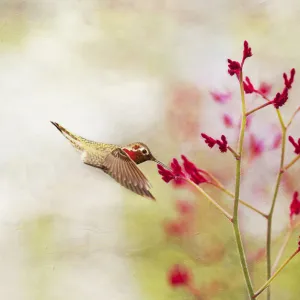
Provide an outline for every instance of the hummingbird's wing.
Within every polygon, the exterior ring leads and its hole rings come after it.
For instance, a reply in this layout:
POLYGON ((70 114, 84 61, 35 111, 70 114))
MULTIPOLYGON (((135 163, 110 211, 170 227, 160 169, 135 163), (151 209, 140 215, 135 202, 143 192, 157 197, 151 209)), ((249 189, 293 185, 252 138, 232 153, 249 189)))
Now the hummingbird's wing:
POLYGON ((119 183, 123 186, 140 195, 155 200, 155 199, 149 190, 151 186, 148 180, 145 176, 140 170, 132 159, 121 149, 117 148, 110 153, 104 160, 103 167, 107 173, 119 183))

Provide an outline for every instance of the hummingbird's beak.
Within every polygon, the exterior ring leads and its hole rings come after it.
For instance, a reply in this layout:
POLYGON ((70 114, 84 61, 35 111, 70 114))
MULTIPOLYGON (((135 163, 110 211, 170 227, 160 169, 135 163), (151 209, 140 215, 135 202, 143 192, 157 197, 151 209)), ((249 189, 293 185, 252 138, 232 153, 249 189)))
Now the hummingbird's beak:
POLYGON ((164 164, 158 160, 154 157, 151 159, 158 164, 164 167, 165 169, 169 170, 171 169, 164 164))

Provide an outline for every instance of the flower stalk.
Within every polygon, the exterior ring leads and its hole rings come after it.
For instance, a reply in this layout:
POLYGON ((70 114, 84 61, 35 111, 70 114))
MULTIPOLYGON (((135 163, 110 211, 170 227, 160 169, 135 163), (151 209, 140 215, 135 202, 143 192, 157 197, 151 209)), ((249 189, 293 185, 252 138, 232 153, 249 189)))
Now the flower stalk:
MULTIPOLYGON (((268 217, 268 215, 264 213, 250 204, 246 202, 241 199, 239 199, 239 202, 243 205, 257 213, 261 215, 262 216, 267 219, 268 217)), ((225 193, 229 196, 233 198, 235 198, 235 194, 226 189, 223 185, 220 185, 212 184, 216 187, 225 193)))
POLYGON ((241 69, 240 71, 239 78, 241 98, 242 113, 242 117, 238 145, 238 150, 237 152, 240 158, 239 160, 236 160, 236 172, 235 193, 234 204, 233 217, 232 221, 236 240, 238 251, 243 272, 247 287, 250 298, 254 297, 254 292, 247 264, 244 250, 240 231, 239 226, 238 213, 240 192, 241 176, 241 167, 243 148, 244 139, 246 124, 246 110, 245 95, 243 81, 243 74, 241 69))
POLYGON ((300 159, 300 155, 297 156, 293 159, 284 167, 283 168, 281 171, 283 173, 289 169, 291 167, 300 159))
POLYGON ((283 243, 277 255, 271 270, 271 272, 273 275, 281 258, 285 250, 288 243, 289 242, 293 232, 293 229, 291 228, 290 227, 287 233, 283 243))
POLYGON ((268 106, 274 103, 272 101, 268 101, 270 102, 267 102, 253 109, 246 113, 246 116, 248 116, 257 111, 262 109, 263 108, 268 106))
POLYGON ((232 216, 223 208, 210 196, 200 187, 194 183, 194 182, 187 178, 179 178, 187 182, 191 185, 200 193, 209 201, 230 221, 232 221, 232 216))
POLYGON ((256 292, 252 298, 254 298, 254 299, 260 295, 264 290, 270 286, 270 284, 277 276, 286 266, 300 251, 300 248, 298 248, 281 266, 279 268, 260 289, 256 292))
MULTIPOLYGON (((284 124, 280 111, 277 109, 277 113, 279 121, 281 125, 282 132, 281 151, 280 163, 273 196, 270 210, 268 215, 267 226, 266 252, 267 266, 267 277, 268 281, 270 279, 272 274, 271 270, 272 266, 271 257, 271 252, 272 230, 272 226, 273 216, 275 205, 277 198, 280 184, 282 176, 282 170, 284 165, 284 161, 286 144, 286 127, 284 124)), ((271 298, 271 292, 269 286, 268 288, 267 295, 267 299, 270 300, 271 298)))

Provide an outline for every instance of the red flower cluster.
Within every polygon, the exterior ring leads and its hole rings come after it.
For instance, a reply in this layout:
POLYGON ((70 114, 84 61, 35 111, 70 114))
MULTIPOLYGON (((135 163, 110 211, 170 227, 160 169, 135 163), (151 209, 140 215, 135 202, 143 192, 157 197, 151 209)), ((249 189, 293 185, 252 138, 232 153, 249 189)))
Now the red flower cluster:
POLYGON ((245 77, 244 86, 244 90, 246 94, 249 94, 256 93, 262 96, 267 96, 270 92, 272 87, 271 85, 264 82, 261 83, 257 91, 257 89, 256 89, 248 76, 245 77))
POLYGON ((174 181, 180 183, 181 181, 180 177, 181 178, 188 178, 192 181, 197 185, 202 183, 207 182, 207 180, 201 173, 201 169, 198 169, 195 164, 190 161, 183 155, 181 157, 183 161, 183 165, 184 171, 183 170, 177 159, 173 158, 173 160, 171 164, 171 170, 166 169, 162 166, 158 164, 158 171, 162 178, 166 183, 168 183, 172 180, 176 180, 174 181))
POLYGON ((298 215, 300 212, 300 202, 298 198, 298 193, 296 190, 293 195, 293 198, 290 205, 290 217, 291 219, 294 215, 298 215))
POLYGON ((236 61, 232 61, 231 59, 228 59, 228 72, 231 76, 235 75, 239 76, 240 73, 242 69, 244 63, 246 59, 252 56, 252 51, 250 47, 249 46, 247 41, 244 41, 244 46, 242 62, 240 63, 236 61))
POLYGON ((297 142, 296 142, 292 136, 288 136, 290 137, 288 138, 290 142, 294 147, 294 153, 299 155, 300 153, 300 137, 297 142))
POLYGON ((290 78, 288 78, 286 73, 283 74, 284 82, 285 87, 281 93, 277 93, 275 97, 272 101, 274 105, 275 108, 277 109, 285 104, 288 99, 288 90, 292 88, 292 85, 294 81, 295 71, 294 67, 290 72, 290 78))
POLYGON ((171 286, 176 287, 181 286, 185 286, 189 284, 191 280, 191 274, 187 267, 184 267, 186 266, 176 264, 169 270, 168 275, 168 281, 171 286))
POLYGON ((243 81, 244 89, 245 93, 247 94, 256 93, 262 96, 266 96, 270 93, 272 86, 264 82, 261 83, 258 89, 255 88, 250 79, 247 75, 245 78, 245 81, 243 81))
POLYGON ((241 66, 239 62, 235 61, 233 61, 230 59, 228 59, 228 73, 232 76, 236 74, 238 77, 239 75, 241 70, 241 66))
MULTIPOLYGON (((295 71, 294 67, 290 72, 290 78, 288 78, 286 73, 283 74, 284 82, 285 87, 281 93, 277 93, 273 100, 269 104, 273 104, 276 109, 277 109, 285 104, 288 99, 288 90, 292 88, 292 85, 294 81, 295 71)), ((247 94, 256 93, 265 96, 270 92, 271 88, 271 86, 264 83, 261 84, 259 89, 257 91, 253 85, 249 78, 250 77, 245 77, 245 81, 243 82, 244 88, 245 93, 247 94)))
POLYGON ((228 147, 228 143, 226 137, 223 135, 222 135, 220 140, 216 139, 213 138, 203 133, 201 135, 204 139, 206 144, 211 148, 212 148, 217 144, 219 147, 219 149, 222 153, 227 152, 228 147))

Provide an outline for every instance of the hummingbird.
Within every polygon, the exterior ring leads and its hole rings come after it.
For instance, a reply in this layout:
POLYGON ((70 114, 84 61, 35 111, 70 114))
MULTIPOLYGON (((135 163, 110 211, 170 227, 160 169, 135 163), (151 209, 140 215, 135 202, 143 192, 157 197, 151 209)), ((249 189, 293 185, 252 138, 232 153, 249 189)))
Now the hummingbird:
POLYGON ((136 142, 123 146, 92 141, 72 133, 58 123, 50 121, 62 134, 66 138, 67 138, 74 148, 81 153, 81 160, 87 165, 101 169, 103 171, 110 176, 121 185, 137 194, 150 199, 155 200, 154 196, 150 192, 151 185, 146 177, 138 167, 137 165, 147 161, 153 161, 167 168, 164 164, 155 158, 147 145, 141 142, 136 142))

